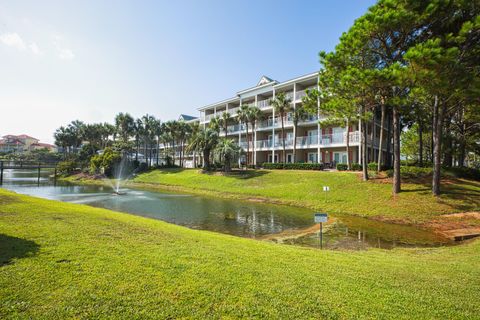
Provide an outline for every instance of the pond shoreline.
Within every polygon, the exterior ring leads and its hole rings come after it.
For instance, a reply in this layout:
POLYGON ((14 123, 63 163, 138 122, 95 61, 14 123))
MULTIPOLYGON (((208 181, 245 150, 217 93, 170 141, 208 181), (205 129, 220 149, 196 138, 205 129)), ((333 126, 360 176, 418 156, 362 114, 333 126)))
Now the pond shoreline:
MULTIPOLYGON (((472 227, 469 222, 477 219, 478 212, 474 212, 473 216, 464 213, 446 214, 420 222, 403 218, 396 217, 396 218, 381 216, 370 216, 353 213, 341 213, 335 212, 335 216, 344 217, 354 217, 363 218, 374 221, 398 225, 414 227, 427 231, 432 232, 453 241, 459 241, 480 236, 480 228, 472 227)), ((169 184, 138 182, 129 180, 122 183, 123 186, 135 189, 145 190, 154 192, 163 191, 178 192, 196 195, 251 202, 288 206, 314 210, 319 210, 315 207, 306 205, 302 206, 287 200, 268 198, 264 197, 250 196, 228 192, 220 192, 212 190, 174 185, 169 184)), ((77 184, 110 186, 112 179, 101 179, 83 174, 60 178, 57 180, 77 184)))

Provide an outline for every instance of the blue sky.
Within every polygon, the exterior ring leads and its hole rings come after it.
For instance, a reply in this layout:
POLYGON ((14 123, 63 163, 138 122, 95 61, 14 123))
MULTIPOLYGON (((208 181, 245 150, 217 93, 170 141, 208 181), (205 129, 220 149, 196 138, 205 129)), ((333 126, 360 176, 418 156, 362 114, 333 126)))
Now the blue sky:
POLYGON ((175 118, 181 113, 198 116, 197 107, 232 97, 239 90, 253 86, 263 74, 281 81, 318 70, 318 51, 333 49, 340 35, 351 26, 355 18, 361 16, 375 1, 359 0, 324 1, 83 1, 0 1, 0 135, 26 133, 37 137, 46 142, 53 142, 52 132, 58 127, 75 119, 91 122, 112 121, 117 112, 128 112, 137 117, 147 113, 152 114, 164 121, 175 118))

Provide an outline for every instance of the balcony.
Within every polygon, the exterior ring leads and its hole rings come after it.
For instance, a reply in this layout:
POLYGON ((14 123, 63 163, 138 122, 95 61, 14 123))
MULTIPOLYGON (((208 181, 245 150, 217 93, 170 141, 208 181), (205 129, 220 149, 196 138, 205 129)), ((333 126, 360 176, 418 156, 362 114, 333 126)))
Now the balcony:
POLYGON ((271 107, 270 99, 265 99, 267 100, 262 100, 257 102, 257 104, 258 108, 263 109, 265 109, 271 107))
POLYGON ((211 119, 215 117, 215 115, 214 114, 210 114, 208 115, 204 115, 202 118, 202 122, 207 122, 211 120, 211 119))
POLYGON ((229 107, 228 111, 232 117, 236 116, 239 109, 241 108, 238 107, 234 107, 236 108, 232 108, 230 109, 229 107))

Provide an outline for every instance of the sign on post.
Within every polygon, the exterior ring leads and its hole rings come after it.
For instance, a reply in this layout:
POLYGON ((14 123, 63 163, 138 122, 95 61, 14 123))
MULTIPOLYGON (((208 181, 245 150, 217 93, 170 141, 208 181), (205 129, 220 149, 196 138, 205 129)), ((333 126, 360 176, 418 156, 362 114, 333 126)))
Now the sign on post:
POLYGON ((314 219, 315 223, 319 223, 320 224, 319 237, 320 244, 320 248, 323 249, 323 223, 326 223, 328 220, 328 214, 324 213, 315 213, 314 215, 314 219))
POLYGON ((314 215, 314 219, 315 223, 326 223, 328 219, 328 215, 325 213, 315 213, 314 215))

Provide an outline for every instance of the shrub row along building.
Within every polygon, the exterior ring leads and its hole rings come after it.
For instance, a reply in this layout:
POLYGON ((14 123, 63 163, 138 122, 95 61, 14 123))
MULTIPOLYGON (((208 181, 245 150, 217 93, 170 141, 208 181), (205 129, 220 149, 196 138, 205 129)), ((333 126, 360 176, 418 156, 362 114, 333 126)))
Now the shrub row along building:
MULTIPOLYGON (((291 102, 293 108, 297 107, 302 104, 302 99, 306 94, 307 89, 318 89, 318 71, 283 82, 279 82, 263 76, 256 86, 240 91, 232 98, 198 108, 200 115, 198 119, 183 115, 181 118, 188 122, 197 121, 203 126, 208 126, 210 121, 215 117, 221 117, 223 113, 228 112, 231 116, 231 122, 227 128, 227 133, 222 129, 220 135, 234 139, 245 152, 249 149, 249 163, 257 165, 267 162, 274 163, 283 161, 283 143, 281 135, 281 120, 271 103, 279 93, 283 93, 291 102), (262 120, 257 123, 253 131, 250 125, 248 137, 245 124, 239 123, 236 117, 238 111, 242 105, 249 105, 258 107, 263 115, 262 120)), ((292 162, 294 158, 296 162, 321 163, 333 167, 336 163, 347 163, 347 153, 346 142, 348 133, 350 148, 350 158, 352 163, 361 163, 361 128, 360 123, 353 124, 347 134, 345 127, 332 127, 322 128, 320 122, 327 117, 321 113, 321 107, 319 102, 317 114, 312 114, 298 124, 296 135, 291 115, 289 114, 283 119, 285 131, 286 162, 292 162), (296 136, 296 155, 293 155, 294 136, 296 136)), ((376 160, 379 150, 383 151, 382 158, 388 162, 391 152, 387 152, 390 136, 386 128, 384 132, 384 142, 382 147, 379 146, 380 124, 379 116, 375 114, 374 119, 367 125, 368 141, 368 162, 376 160)), ((238 161, 246 164, 246 154, 244 153, 238 161)), ((186 166, 192 166, 192 161, 184 161, 186 166)))

